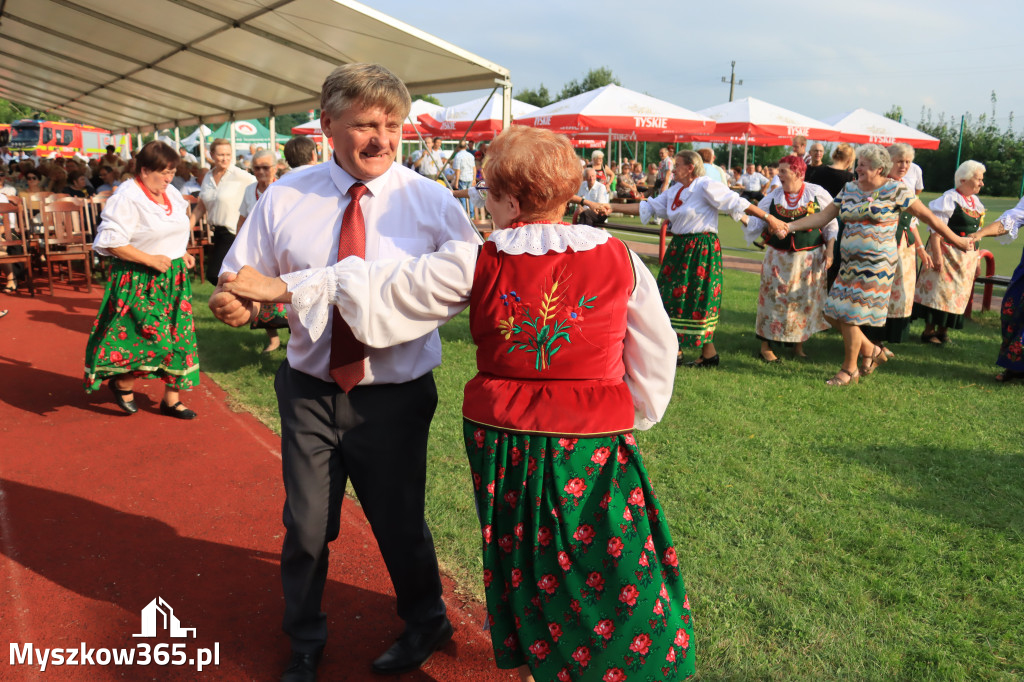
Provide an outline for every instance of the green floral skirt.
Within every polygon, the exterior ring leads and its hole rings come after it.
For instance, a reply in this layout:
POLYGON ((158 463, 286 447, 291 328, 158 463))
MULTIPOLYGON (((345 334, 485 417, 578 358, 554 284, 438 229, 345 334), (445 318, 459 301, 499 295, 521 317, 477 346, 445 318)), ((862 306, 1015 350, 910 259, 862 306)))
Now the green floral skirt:
POLYGON ((95 391, 108 377, 129 373, 137 377, 161 379, 172 388, 186 390, 199 383, 199 364, 191 300, 191 284, 183 259, 175 259, 167 271, 161 274, 144 265, 113 259, 111 274, 99 312, 89 337, 86 352, 85 383, 87 392, 95 391))
POLYGON ((680 348, 701 348, 704 344, 713 342, 721 307, 723 269, 721 248, 717 233, 701 233, 686 235, 674 235, 669 243, 657 282, 664 306, 679 340, 680 348))
POLYGON ((464 419, 464 433, 482 532, 485 591, 495 659, 500 669, 528 665, 536 680, 655 680, 678 681, 695 673, 690 606, 666 519, 652 490, 633 434, 581 439, 519 434, 490 429, 464 419))

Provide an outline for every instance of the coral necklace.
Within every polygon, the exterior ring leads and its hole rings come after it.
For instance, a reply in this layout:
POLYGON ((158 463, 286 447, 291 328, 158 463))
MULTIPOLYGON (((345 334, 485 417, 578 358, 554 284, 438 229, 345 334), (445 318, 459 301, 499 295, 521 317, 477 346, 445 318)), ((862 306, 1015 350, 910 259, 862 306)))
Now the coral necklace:
POLYGON ((170 201, 166 194, 167 193, 162 193, 159 198, 150 191, 140 179, 137 176, 135 179, 139 186, 150 200, 164 208, 166 215, 170 216, 173 209, 170 201))
POLYGON ((784 190, 784 197, 787 208, 793 209, 797 207, 804 192, 804 184, 802 183, 798 191, 792 194, 784 190), (791 200, 791 196, 794 198, 791 200))

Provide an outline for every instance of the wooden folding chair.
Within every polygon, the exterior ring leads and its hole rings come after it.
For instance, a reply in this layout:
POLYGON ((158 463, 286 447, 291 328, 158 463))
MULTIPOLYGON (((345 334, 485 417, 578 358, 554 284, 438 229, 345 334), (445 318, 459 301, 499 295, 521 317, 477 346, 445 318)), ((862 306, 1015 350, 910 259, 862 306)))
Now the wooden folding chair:
POLYGON ((86 239, 84 208, 74 201, 56 201, 49 205, 44 215, 44 248, 48 283, 51 295, 53 295, 54 264, 66 263, 68 267, 68 280, 70 285, 73 278, 73 262, 82 261, 87 293, 92 291, 92 251, 86 239))
POLYGON ((32 261, 33 257, 28 248, 27 230, 24 229, 22 202, 16 197, 9 197, 8 202, 0 203, 0 264, 12 264, 23 263, 26 269, 26 282, 31 296, 35 296, 33 279, 32 261))
MULTIPOLYGON (((205 276, 205 252, 212 241, 210 227, 205 214, 198 222, 195 228, 191 230, 187 252, 196 259, 197 267, 192 270, 192 279, 198 274, 201 281, 205 276)), ((189 217, 200 199, 189 195, 182 195, 189 204, 189 217)))

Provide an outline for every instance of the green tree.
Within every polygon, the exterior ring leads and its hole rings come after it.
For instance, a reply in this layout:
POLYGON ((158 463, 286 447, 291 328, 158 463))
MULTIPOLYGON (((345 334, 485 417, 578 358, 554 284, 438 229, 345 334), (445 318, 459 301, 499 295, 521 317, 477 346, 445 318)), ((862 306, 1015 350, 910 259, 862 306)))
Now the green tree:
POLYGON ((440 100, 436 97, 427 93, 426 95, 416 95, 412 96, 412 101, 422 100, 427 102, 438 106, 442 106, 440 100))
POLYGON ((898 105, 893 105, 888 111, 883 114, 886 117, 892 120, 902 123, 903 117, 903 112, 902 108, 898 105))
POLYGON ((552 103, 552 99, 547 87, 542 84, 536 89, 523 89, 513 94, 513 97, 519 101, 539 107, 543 107, 552 103))
POLYGON ((621 85, 621 82, 617 79, 609 68, 605 67, 599 67, 601 68, 591 69, 582 80, 573 80, 565 84, 558 97, 559 101, 611 84, 621 85))

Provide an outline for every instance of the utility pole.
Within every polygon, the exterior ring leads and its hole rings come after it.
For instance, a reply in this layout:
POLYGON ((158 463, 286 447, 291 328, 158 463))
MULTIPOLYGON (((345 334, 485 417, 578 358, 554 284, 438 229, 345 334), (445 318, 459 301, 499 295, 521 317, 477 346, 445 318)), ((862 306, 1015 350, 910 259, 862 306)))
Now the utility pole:
POLYGON ((735 77, 735 69, 736 61, 731 61, 731 74, 728 82, 725 77, 720 78, 723 83, 729 82, 730 86, 729 102, 732 102, 734 98, 734 89, 736 85, 742 85, 743 81, 741 80, 737 81, 735 77))
MULTIPOLYGON (((742 86, 743 82, 742 80, 736 81, 735 74, 735 67, 736 61, 731 61, 731 73, 728 82, 724 76, 721 79, 723 83, 729 82, 730 86, 729 102, 732 102, 734 97, 734 89, 737 84, 742 86)), ((728 158, 727 163, 731 169, 732 144, 730 141, 728 151, 728 158)), ((744 150, 744 161, 746 157, 746 144, 744 150)))

